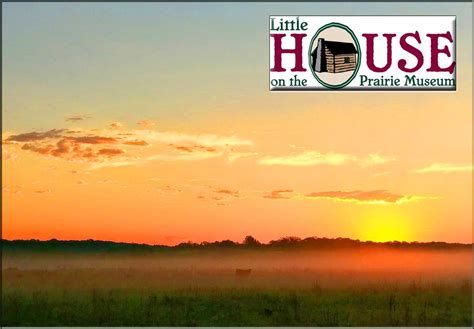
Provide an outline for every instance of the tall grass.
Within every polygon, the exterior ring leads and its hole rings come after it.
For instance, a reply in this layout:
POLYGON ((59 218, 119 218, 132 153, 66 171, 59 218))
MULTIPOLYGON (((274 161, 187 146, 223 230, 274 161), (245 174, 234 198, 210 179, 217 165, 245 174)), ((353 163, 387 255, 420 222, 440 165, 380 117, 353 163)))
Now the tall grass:
POLYGON ((56 255, 4 255, 2 273, 2 326, 363 326, 471 326, 472 288, 472 252, 416 252, 390 251, 363 253, 359 250, 341 253, 328 252, 242 253, 166 253, 150 255, 114 255, 102 254, 85 256, 80 254, 56 255), (252 268, 251 276, 239 279, 235 276, 235 268, 252 268))
POLYGON ((9 326, 470 326, 472 322, 471 315, 471 293, 462 286, 452 287, 425 288, 418 289, 404 288, 353 290, 300 289, 296 290, 286 289, 230 288, 199 288, 141 291, 122 289, 95 289, 88 291, 50 290, 39 290, 31 291, 18 288, 4 290, 2 297, 2 326, 9 326))

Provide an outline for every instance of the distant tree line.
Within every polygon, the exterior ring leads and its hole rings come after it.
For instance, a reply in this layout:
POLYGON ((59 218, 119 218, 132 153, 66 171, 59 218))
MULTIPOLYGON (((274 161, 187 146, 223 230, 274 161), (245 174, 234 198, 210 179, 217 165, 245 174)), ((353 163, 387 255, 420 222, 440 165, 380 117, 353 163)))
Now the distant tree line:
POLYGON ((443 242, 400 242, 396 241, 379 243, 375 242, 357 240, 346 238, 330 238, 310 237, 302 239, 298 237, 283 237, 265 244, 260 242, 252 236, 247 236, 241 243, 229 240, 196 243, 190 242, 181 243, 174 246, 141 244, 133 243, 123 243, 107 241, 91 240, 61 240, 53 239, 46 241, 42 241, 34 239, 30 240, 1 240, 1 247, 3 252, 75 252, 90 253, 113 252, 154 252, 176 250, 283 250, 291 250, 295 249, 306 250, 323 250, 346 249, 373 248, 412 248, 454 250, 472 248, 472 244, 449 243, 443 242))

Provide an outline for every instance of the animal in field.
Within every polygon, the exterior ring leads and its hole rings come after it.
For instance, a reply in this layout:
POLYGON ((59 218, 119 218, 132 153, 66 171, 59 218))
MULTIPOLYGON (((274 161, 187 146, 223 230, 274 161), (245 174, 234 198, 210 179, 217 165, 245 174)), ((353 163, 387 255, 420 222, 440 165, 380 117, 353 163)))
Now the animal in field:
POLYGON ((237 269, 236 268, 235 273, 236 278, 246 278, 250 276, 252 269, 237 269))

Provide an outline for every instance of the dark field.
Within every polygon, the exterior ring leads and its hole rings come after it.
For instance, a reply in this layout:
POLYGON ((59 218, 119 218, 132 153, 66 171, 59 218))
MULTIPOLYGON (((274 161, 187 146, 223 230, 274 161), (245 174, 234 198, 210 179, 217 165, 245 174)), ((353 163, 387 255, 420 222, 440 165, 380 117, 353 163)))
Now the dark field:
POLYGON ((7 326, 471 326, 471 292, 472 254, 470 249, 445 251, 435 250, 394 250, 378 249, 351 251, 219 251, 169 251, 153 253, 118 254, 34 254, 16 253, 3 255, 2 325, 7 326), (250 276, 241 278, 235 275, 236 268, 252 268, 250 276))

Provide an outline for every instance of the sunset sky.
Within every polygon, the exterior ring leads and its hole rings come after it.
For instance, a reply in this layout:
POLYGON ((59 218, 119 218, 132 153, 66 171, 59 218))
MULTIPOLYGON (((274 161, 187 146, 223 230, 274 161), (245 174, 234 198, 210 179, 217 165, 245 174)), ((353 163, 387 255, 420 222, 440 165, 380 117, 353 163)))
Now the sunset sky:
POLYGON ((3 80, 2 219, 3 239, 93 239, 160 244, 175 244, 187 241, 241 240, 249 234, 264 242, 286 236, 346 237, 364 240, 383 240, 472 242, 472 24, 472 3, 440 3, 428 9, 425 4, 335 4, 179 4, 3 3, 3 80), (431 14, 457 15, 457 92, 269 92, 268 79, 268 15, 431 14))

